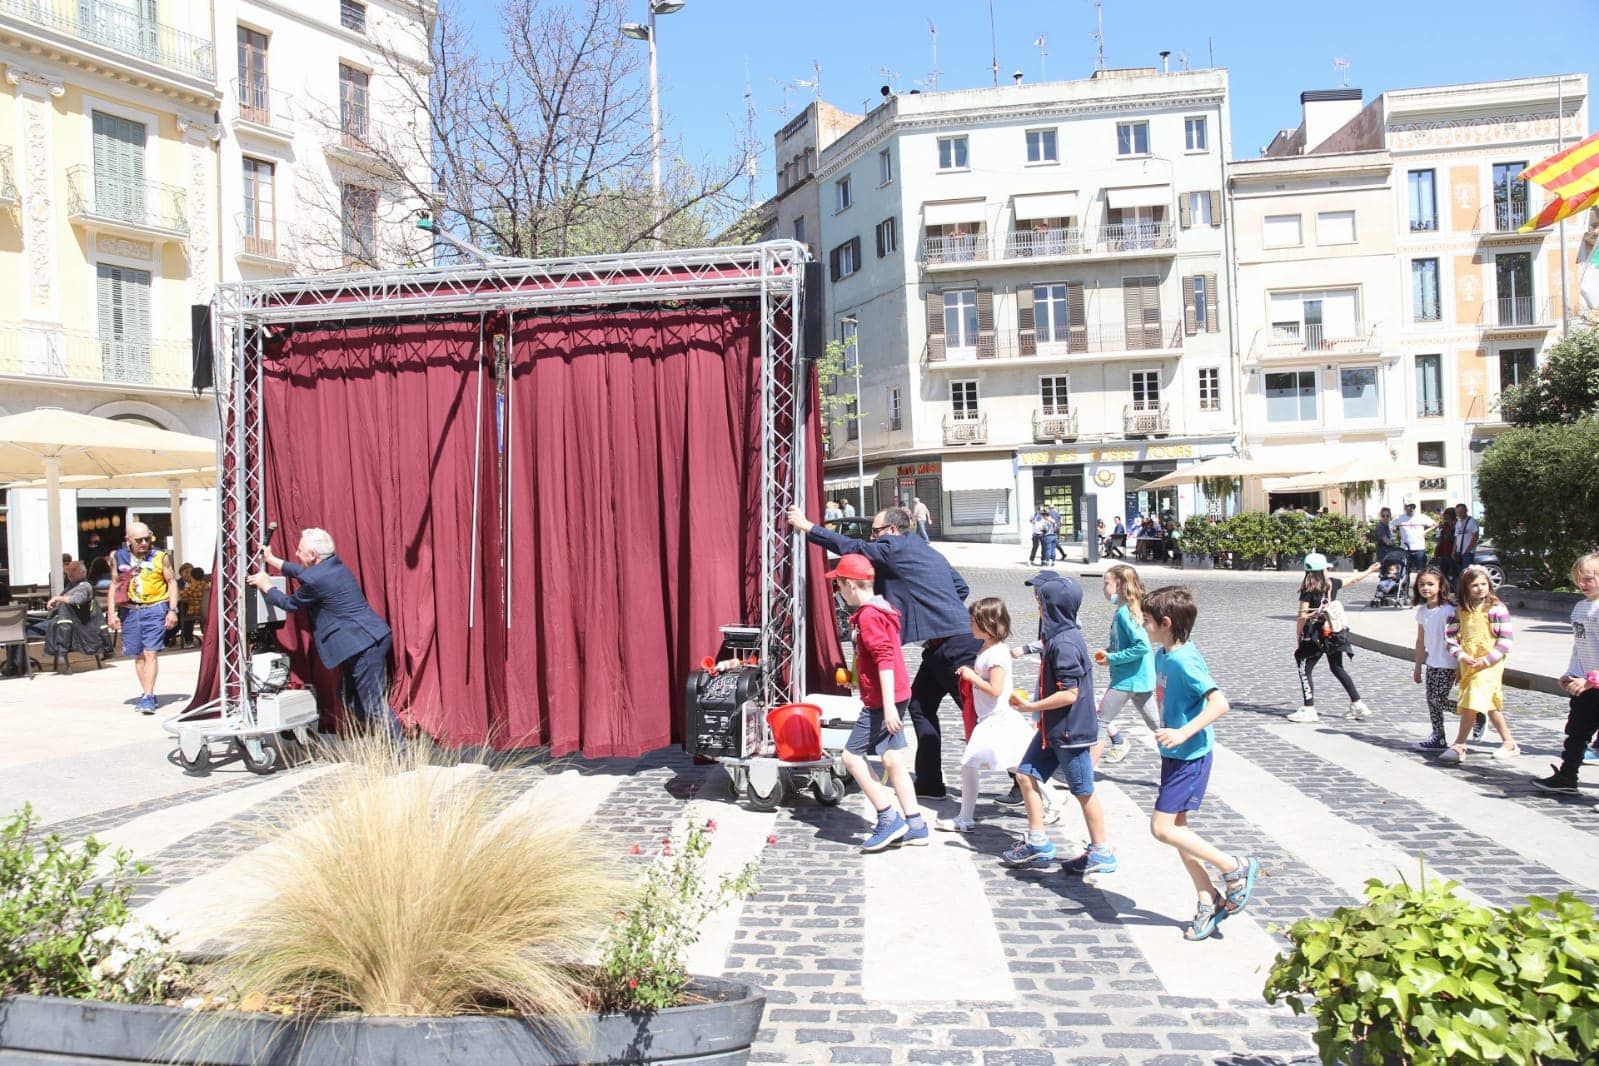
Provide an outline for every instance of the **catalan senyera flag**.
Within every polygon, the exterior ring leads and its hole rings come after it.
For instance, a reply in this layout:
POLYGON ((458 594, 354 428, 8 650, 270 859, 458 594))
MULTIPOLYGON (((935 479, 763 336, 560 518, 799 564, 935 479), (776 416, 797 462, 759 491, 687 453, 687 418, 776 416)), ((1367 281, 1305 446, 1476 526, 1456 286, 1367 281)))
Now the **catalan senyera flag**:
POLYGON ((1527 233, 1548 227, 1566 218, 1599 205, 1599 186, 1592 191, 1574 198, 1555 198, 1545 205, 1537 215, 1518 228, 1518 232, 1527 233))
POLYGON ((1519 177, 1540 185, 1554 196, 1563 199, 1571 199, 1599 189, 1599 134, 1594 134, 1569 148, 1565 149, 1525 169, 1519 177))

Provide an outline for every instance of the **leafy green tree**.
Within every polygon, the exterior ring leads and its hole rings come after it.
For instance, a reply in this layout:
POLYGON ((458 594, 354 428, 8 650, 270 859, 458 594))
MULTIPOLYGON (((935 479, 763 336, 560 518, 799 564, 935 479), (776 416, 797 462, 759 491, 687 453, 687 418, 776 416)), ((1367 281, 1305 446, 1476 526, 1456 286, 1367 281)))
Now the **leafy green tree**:
POLYGON ((1569 335, 1549 349, 1535 379, 1505 390, 1500 402, 1500 410, 1505 420, 1517 426, 1573 423, 1582 418, 1599 412, 1599 328, 1573 330, 1569 335))
POLYGON ((1510 430, 1499 437, 1484 453, 1477 477, 1487 523, 1497 547, 1521 558, 1537 572, 1540 584, 1562 584, 1574 558, 1599 546, 1599 428, 1599 417, 1587 416, 1567 424, 1538 425, 1510 430))
POLYGON ((851 391, 842 391, 853 384, 853 354, 856 340, 852 337, 846 340, 831 340, 816 361, 819 389, 822 399, 822 429, 824 446, 831 443, 834 433, 856 415, 857 395, 851 391))

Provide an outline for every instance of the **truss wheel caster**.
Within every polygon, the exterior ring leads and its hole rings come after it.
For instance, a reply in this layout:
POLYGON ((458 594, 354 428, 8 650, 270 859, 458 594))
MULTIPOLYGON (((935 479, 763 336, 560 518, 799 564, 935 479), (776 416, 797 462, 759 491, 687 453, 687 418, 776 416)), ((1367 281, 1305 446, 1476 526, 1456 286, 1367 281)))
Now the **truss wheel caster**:
POLYGON ((781 806, 787 797, 787 787, 782 776, 778 776, 767 793, 761 794, 753 780, 747 783, 745 789, 745 797, 751 809, 760 812, 771 812, 781 806))
POLYGON ((818 803, 825 806, 837 806, 843 799, 847 790, 846 782, 830 771, 816 775, 812 787, 813 795, 818 803))
POLYGON ((202 743, 192 757, 185 753, 181 744, 177 750, 176 754, 178 761, 185 771, 194 774, 203 774, 208 772, 211 766, 211 755, 209 745, 202 743))
POLYGON ((280 764, 278 748, 265 738, 257 736, 238 738, 235 742, 242 760, 248 770, 259 775, 272 774, 280 764))

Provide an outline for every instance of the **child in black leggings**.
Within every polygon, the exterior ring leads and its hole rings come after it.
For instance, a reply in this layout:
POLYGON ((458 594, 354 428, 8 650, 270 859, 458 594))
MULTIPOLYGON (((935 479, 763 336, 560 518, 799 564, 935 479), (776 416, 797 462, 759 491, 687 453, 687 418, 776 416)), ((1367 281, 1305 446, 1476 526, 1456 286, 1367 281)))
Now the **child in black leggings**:
POLYGON ((1315 552, 1306 556, 1304 563, 1305 574, 1299 593, 1299 606, 1295 624, 1296 646, 1294 656, 1304 704, 1286 718, 1294 723, 1311 723, 1320 720, 1315 704, 1312 670, 1325 655, 1330 672, 1342 686, 1350 700, 1350 708, 1345 717, 1358 721, 1370 716, 1371 710, 1360 697, 1354 681, 1345 669, 1344 658, 1353 655, 1347 628, 1343 623, 1341 605, 1335 604, 1340 589, 1356 584, 1377 571, 1375 566, 1345 582, 1327 575, 1328 561, 1323 553, 1315 552))

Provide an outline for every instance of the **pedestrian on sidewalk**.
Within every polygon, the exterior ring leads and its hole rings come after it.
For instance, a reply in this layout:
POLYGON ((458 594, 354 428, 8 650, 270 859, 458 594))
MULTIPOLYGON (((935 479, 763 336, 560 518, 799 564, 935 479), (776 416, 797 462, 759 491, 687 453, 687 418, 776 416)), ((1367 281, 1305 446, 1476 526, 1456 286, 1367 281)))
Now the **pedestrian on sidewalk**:
POLYGON ((1052 568, 1055 564, 1058 549, 1059 527, 1059 521, 1055 512, 1051 509, 1045 513, 1042 538, 1043 546, 1043 566, 1052 568))
POLYGON ((1225 854, 1189 828, 1189 812, 1200 810, 1211 772, 1215 722, 1229 710, 1228 701, 1211 676, 1201 652, 1189 641, 1198 612, 1191 590, 1183 586, 1165 586, 1146 595, 1142 603, 1143 625, 1154 647, 1162 725, 1155 734, 1161 757, 1160 786, 1150 824, 1153 837, 1176 850, 1197 894, 1196 912, 1183 936, 1190 940, 1208 939, 1220 921, 1248 906, 1260 865, 1254 856, 1225 854), (1223 888, 1218 894, 1206 864, 1222 874, 1223 888))
POLYGON ((1467 753, 1467 742, 1478 716, 1485 713, 1503 741, 1493 754, 1496 760, 1512 759, 1520 754, 1503 711, 1503 671, 1514 640, 1513 622, 1508 608, 1495 595, 1486 569, 1473 565, 1464 568, 1459 582, 1455 615, 1446 626, 1446 641, 1458 664, 1460 722, 1455 743, 1440 753, 1439 762, 1458 765, 1467 753))
POLYGON ((1371 710, 1361 697, 1344 664, 1345 656, 1352 659, 1353 648, 1338 595, 1341 590, 1354 585, 1376 573, 1382 564, 1377 563, 1346 582, 1328 575, 1328 561, 1324 553, 1314 552, 1304 557, 1304 576, 1299 592, 1299 605, 1295 625, 1296 646, 1294 656, 1303 702, 1300 708, 1286 717, 1289 722, 1312 723, 1319 721, 1311 672, 1324 655, 1330 671, 1349 697, 1351 707, 1344 717, 1357 721, 1369 718, 1371 710))
POLYGON ((1571 580, 1584 597, 1572 610, 1573 650, 1566 670, 1559 680, 1570 699, 1561 762, 1550 775, 1535 782, 1548 791, 1574 793, 1578 791, 1578 770, 1585 758, 1585 752, 1599 730, 1599 552, 1590 552, 1577 560, 1570 573, 1571 580))
POLYGON ((980 600, 970 606, 971 632, 984 643, 973 667, 960 667, 956 672, 970 687, 975 720, 961 762, 962 784, 960 813, 952 819, 938 819, 935 829, 969 834, 976 826, 975 809, 979 791, 980 771, 997 769, 1014 771, 1024 755, 1033 734, 1029 724, 1008 702, 1013 686, 1010 648, 1005 643, 1011 632, 1011 618, 1003 599, 993 597, 980 600))
POLYGON ((1433 565, 1441 571, 1451 587, 1457 579, 1459 575, 1454 553, 1455 545, 1455 514, 1453 509, 1445 508, 1441 515, 1434 550, 1433 565))
POLYGON ((1044 536, 1047 520, 1041 507, 1034 510, 1031 520, 1031 548, 1029 558, 1029 565, 1036 565, 1043 551, 1044 536))
POLYGON ((913 516, 915 520, 917 531, 925 543, 930 541, 931 514, 927 506, 918 496, 913 499, 913 516))
POLYGON ((1425 693, 1431 726, 1428 737, 1416 743, 1415 748, 1425 751, 1441 751, 1449 745, 1444 733, 1444 714, 1453 709, 1450 694, 1456 680, 1456 662, 1447 645, 1445 631, 1455 612, 1450 584, 1442 570, 1435 566, 1427 569, 1417 578, 1416 590, 1422 601, 1416 610, 1417 631, 1412 681, 1419 684, 1425 680, 1425 693))
POLYGON ((135 671, 142 692, 133 705, 138 712, 148 715, 156 713, 158 701, 155 691, 159 668, 158 653, 165 648, 167 631, 179 619, 177 578, 170 554, 155 547, 153 534, 145 523, 129 523, 127 546, 114 551, 109 559, 115 580, 107 593, 106 615, 108 624, 113 631, 121 630, 124 654, 135 658, 135 671))
POLYGON ((1095 662, 1107 665, 1110 675, 1109 684, 1099 705, 1098 716, 1108 742, 1097 743, 1093 751, 1096 763, 1103 752, 1104 762, 1115 764, 1125 758, 1132 745, 1118 729, 1115 721, 1130 700, 1152 730, 1158 728, 1158 715, 1152 700, 1154 685, 1154 653, 1143 627, 1142 600, 1146 593, 1141 579, 1133 567, 1116 564, 1107 570, 1103 580, 1103 594, 1115 608, 1107 648, 1094 651, 1095 662))

